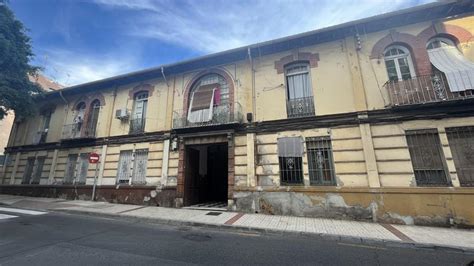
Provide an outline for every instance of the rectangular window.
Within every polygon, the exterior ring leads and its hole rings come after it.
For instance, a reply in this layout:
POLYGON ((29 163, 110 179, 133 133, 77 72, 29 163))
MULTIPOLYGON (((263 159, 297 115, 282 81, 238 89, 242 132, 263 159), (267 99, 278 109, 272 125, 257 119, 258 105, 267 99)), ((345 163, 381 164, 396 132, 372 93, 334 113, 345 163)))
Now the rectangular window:
POLYGON ((88 157, 89 159, 89 154, 87 153, 82 153, 79 155, 79 159, 76 166, 77 170, 76 169, 77 174, 76 183, 83 184, 87 183, 86 182, 89 164, 88 157))
POLYGON ((287 107, 288 117, 295 117, 310 116, 315 114, 314 102, 308 64, 295 64, 288 66, 285 70, 286 74, 287 92, 287 107))
POLYGON ((31 184, 39 184, 43 170, 44 163, 45 161, 45 157, 37 157, 36 160, 33 173, 33 179, 31 180, 31 184))
POLYGON ((457 175, 459 179, 461 186, 467 186, 474 187, 474 126, 469 127, 465 127, 447 128, 446 131, 451 151, 456 169, 457 175))
POLYGON ((132 161, 133 151, 131 150, 127 150, 125 151, 121 151, 120 154, 117 171, 117 183, 121 183, 128 184, 130 180, 131 172, 132 161))
POLYGON ((63 182, 66 184, 71 184, 74 182, 76 171, 76 166, 78 158, 78 155, 76 154, 69 154, 68 156, 65 173, 63 182))
POLYGON ((331 141, 329 137, 319 137, 315 138, 306 138, 307 155, 308 161, 308 166, 310 181, 310 185, 336 185, 331 141))
POLYGON ((136 150, 134 154, 134 158, 132 174, 132 183, 135 184, 146 184, 146 173, 147 167, 148 153, 148 149, 139 149, 141 150, 136 150))
POLYGON ((448 184, 444 161, 444 157, 437 130, 418 130, 406 131, 406 137, 417 185, 422 186, 447 186, 448 184))
POLYGON ((31 179, 34 167, 35 157, 28 157, 26 164, 24 173, 23 177, 22 184, 30 184, 31 179))
POLYGON ((303 184, 303 171, 302 167, 303 145, 303 140, 299 137, 285 137, 278 139, 278 154, 279 160, 280 178, 280 182, 282 185, 286 185, 303 184))

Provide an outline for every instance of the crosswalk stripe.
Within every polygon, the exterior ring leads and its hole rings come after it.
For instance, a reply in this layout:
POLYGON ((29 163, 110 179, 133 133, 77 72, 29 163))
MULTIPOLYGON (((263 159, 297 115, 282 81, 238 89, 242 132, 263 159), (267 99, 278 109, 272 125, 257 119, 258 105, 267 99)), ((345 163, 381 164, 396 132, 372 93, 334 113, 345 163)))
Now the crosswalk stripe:
POLYGON ((25 214, 34 215, 39 215, 46 214, 46 212, 44 212, 28 210, 21 209, 11 208, 0 207, 0 211, 15 213, 25 214))
POLYGON ((4 214, 0 214, 0 220, 5 219, 15 218, 19 216, 17 216, 4 214))

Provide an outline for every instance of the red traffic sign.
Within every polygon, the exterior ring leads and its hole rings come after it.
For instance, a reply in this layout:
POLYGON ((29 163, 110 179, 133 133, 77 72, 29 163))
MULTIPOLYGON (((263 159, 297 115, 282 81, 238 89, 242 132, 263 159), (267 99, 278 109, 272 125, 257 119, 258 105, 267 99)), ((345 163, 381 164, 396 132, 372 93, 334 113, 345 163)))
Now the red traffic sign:
POLYGON ((98 163, 99 161, 99 154, 98 154, 94 152, 93 152, 89 154, 89 163, 98 163))

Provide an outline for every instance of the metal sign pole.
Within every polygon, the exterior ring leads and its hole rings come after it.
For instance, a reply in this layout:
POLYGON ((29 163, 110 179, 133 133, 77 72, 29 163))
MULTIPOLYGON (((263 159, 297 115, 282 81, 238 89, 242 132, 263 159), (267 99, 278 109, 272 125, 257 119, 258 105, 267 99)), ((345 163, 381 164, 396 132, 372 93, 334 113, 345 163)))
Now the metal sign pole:
POLYGON ((96 187, 97 181, 98 165, 99 165, 97 161, 96 165, 94 177, 93 189, 92 194, 92 199, 90 200, 95 201, 95 197, 96 187))

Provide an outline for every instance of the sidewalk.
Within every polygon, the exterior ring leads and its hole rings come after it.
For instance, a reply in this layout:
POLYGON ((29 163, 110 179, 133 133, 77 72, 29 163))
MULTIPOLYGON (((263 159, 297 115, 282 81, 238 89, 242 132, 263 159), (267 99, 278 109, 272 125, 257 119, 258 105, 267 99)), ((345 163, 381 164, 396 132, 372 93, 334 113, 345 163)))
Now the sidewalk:
POLYGON ((414 226, 371 223, 367 222, 337 220, 318 218, 311 218, 228 212, 221 212, 202 210, 164 208, 160 207, 150 207, 138 205, 128 205, 76 200, 72 201, 54 198, 42 198, 18 196, 0 194, 0 204, 18 208, 35 209, 104 216, 144 220, 148 222, 163 223, 174 225, 187 225, 212 227, 222 229, 228 229, 247 230, 263 232, 311 235, 316 235, 327 239, 347 241, 362 243, 384 242, 390 245, 404 245, 431 248, 450 248, 463 251, 474 252, 474 230, 468 230, 445 228, 414 226))

